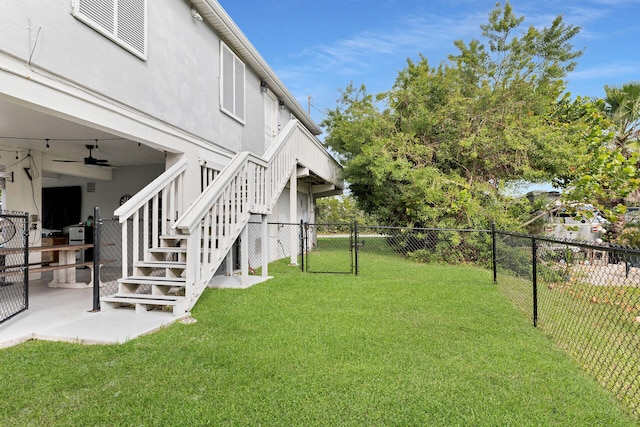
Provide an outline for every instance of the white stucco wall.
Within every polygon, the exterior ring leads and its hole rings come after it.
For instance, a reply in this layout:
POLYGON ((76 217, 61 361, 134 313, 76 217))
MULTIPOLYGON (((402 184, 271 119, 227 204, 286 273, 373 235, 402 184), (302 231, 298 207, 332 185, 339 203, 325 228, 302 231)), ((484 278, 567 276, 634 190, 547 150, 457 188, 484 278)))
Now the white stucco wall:
POLYGON ((220 111, 219 86, 220 39, 206 23, 192 19, 188 2, 172 0, 152 0, 148 2, 148 61, 143 61, 72 16, 70 0, 40 2, 17 0, 1 0, 0 15, 3 19, 0 28, 0 49, 33 65, 35 70, 41 67, 70 82, 90 89, 197 136, 235 151, 248 150, 261 155, 264 149, 264 109, 259 78, 247 67, 246 78, 246 124, 241 124, 220 111))

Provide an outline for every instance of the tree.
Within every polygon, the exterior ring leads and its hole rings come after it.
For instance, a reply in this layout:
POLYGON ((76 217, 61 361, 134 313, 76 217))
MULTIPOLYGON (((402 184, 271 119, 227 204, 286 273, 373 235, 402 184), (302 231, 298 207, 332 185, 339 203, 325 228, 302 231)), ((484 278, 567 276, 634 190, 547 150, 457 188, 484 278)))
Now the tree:
POLYGON ((419 61, 408 60, 407 68, 400 72, 391 91, 372 96, 363 85, 357 89, 351 84, 344 91, 336 109, 329 112, 323 124, 329 132, 324 143, 343 157, 345 177, 361 208, 386 224, 449 227, 486 227, 492 220, 504 227, 512 227, 529 214, 527 204, 506 198, 499 190, 511 180, 546 181, 562 175, 567 182, 574 179, 570 168, 577 163, 585 144, 584 135, 594 135, 594 125, 584 113, 585 101, 571 101, 565 92, 564 78, 582 52, 574 50, 569 41, 578 33, 579 28, 564 24, 560 16, 549 27, 539 30, 532 26, 519 35, 515 34, 525 18, 515 16, 510 4, 506 3, 503 8, 498 3, 481 29, 487 45, 475 39, 468 43, 456 41, 457 55, 450 55, 449 63, 433 68, 422 55, 419 61))
POLYGON ((358 209, 354 198, 350 195, 336 196, 318 199, 316 203, 318 210, 316 221, 319 224, 342 224, 346 222, 350 222, 355 220, 362 225, 370 225, 370 219, 362 211, 358 209))
POLYGON ((607 239, 617 242, 624 233, 625 224, 626 198, 637 192, 640 187, 640 176, 637 169, 640 164, 640 155, 637 145, 640 122, 640 83, 633 82, 618 86, 604 86, 605 96, 594 104, 605 117, 602 121, 602 130, 608 130, 608 137, 600 140, 594 138, 588 146, 588 153, 579 164, 575 180, 569 183, 565 198, 596 204, 601 209, 611 222, 611 232, 607 239))
POLYGON ((610 118, 614 135, 613 139, 615 148, 620 149, 621 153, 625 158, 629 158, 633 150, 630 144, 638 141, 639 137, 640 117, 640 82, 632 82, 617 86, 604 85, 605 96, 599 104, 603 112, 610 118))

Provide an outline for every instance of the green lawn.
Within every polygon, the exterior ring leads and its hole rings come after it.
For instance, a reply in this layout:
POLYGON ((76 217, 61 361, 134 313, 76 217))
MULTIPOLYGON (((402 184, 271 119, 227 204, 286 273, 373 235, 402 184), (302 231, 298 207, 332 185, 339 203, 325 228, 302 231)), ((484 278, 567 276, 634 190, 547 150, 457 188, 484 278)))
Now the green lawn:
POLYGON ((622 426, 637 425, 637 421, 627 416, 618 402, 536 329, 493 284, 490 272, 470 267, 421 265, 394 258, 362 254, 376 269, 361 269, 361 276, 304 274, 284 261, 269 267, 275 279, 246 290, 207 290, 193 311, 194 324, 176 324, 158 333, 115 346, 85 346, 61 343, 31 342, 0 351, 0 425, 278 425, 282 426, 393 425, 493 425, 622 426))

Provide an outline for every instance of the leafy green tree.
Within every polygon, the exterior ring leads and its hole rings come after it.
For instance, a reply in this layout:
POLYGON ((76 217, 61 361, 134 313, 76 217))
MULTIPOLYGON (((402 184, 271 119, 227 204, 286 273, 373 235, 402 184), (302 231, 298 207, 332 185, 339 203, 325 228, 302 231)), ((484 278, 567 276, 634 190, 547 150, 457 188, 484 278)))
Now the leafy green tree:
MULTIPOLYGON (((596 101, 595 107, 606 117, 601 122, 601 127, 608 132, 608 138, 592 138, 588 146, 587 154, 579 164, 575 180, 569 183, 565 198, 596 204, 605 214, 611 222, 611 233, 608 237, 610 241, 629 240, 628 233, 624 231, 625 226, 626 198, 640 189, 640 176, 637 169, 640 164, 640 153, 637 146, 640 123, 640 83, 633 82, 618 86, 605 86, 605 98, 596 101)), ((596 117, 596 112, 592 111, 592 117, 596 117)))
POLYGON ((524 32, 518 31, 525 18, 515 16, 510 3, 502 7, 498 3, 481 29, 486 44, 474 39, 467 44, 456 40, 457 55, 450 55, 449 63, 433 68, 422 55, 419 61, 408 60, 407 68, 400 72, 392 89, 388 92, 375 95, 368 94, 365 87, 348 86, 343 92, 336 109, 330 111, 323 125, 329 130, 325 143, 342 156, 345 163, 345 176, 360 207, 385 224, 430 227, 485 227, 494 220, 503 228, 513 228, 524 222, 531 212, 528 203, 507 198, 500 191, 506 183, 515 180, 548 181, 561 176, 563 182, 574 182, 578 162, 585 145, 585 135, 603 135, 586 113, 587 101, 572 101, 565 91, 565 75, 574 68, 581 51, 573 49, 570 42, 580 28, 564 24, 561 17, 557 17, 548 28, 540 29, 530 26, 524 32))
POLYGON ((340 224, 356 220, 360 225, 371 225, 371 220, 365 213, 358 208, 355 199, 350 195, 342 195, 318 199, 316 203, 318 211, 316 221, 319 224, 340 224))

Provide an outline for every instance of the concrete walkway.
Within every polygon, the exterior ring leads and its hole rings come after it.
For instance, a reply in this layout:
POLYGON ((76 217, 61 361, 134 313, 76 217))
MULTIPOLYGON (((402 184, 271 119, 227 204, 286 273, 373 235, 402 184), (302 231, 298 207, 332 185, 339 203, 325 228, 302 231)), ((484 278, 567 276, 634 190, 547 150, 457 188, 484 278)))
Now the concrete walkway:
MULTIPOLYGON (((43 275, 42 279, 29 281, 29 309, 0 324, 0 348, 13 346, 32 339, 72 342, 86 344, 113 344, 122 343, 165 327, 177 321, 193 321, 188 313, 181 317, 174 317, 171 312, 153 310, 139 315, 132 309, 123 308, 117 309, 104 309, 98 313, 91 312, 93 289, 68 289, 47 287, 52 277, 43 275)), ((211 280, 210 287, 240 289, 246 288, 269 279, 271 277, 249 276, 243 284, 240 276, 216 276, 211 280)), ((78 281, 86 280, 81 274, 87 274, 89 270, 78 272, 78 281)))

